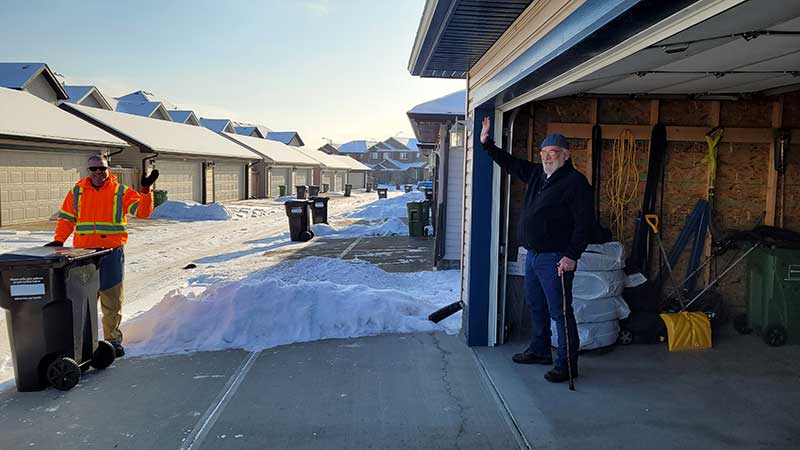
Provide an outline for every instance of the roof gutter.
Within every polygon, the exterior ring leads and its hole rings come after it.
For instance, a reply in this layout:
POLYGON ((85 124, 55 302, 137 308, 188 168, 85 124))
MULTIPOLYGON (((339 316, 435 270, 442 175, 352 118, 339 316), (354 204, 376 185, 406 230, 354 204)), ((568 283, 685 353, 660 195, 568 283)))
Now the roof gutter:
POLYGON ((118 130, 107 125, 95 119, 72 107, 71 103, 61 102, 58 107, 103 130, 127 142, 136 146, 140 149, 140 152, 157 153, 154 149, 130 136, 123 133, 118 130))
POLYGON ((430 61, 433 54, 432 50, 436 47, 450 20, 460 0, 427 0, 425 6, 410 58, 408 68, 413 76, 421 76, 430 61), (436 31, 435 36, 430 36, 429 32, 432 28, 436 31))

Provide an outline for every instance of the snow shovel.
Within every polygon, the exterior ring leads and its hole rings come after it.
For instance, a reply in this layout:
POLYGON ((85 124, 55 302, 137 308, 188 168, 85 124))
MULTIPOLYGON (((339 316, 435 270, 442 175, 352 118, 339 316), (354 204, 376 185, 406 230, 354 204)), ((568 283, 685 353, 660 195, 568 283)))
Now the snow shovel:
POLYGON ((673 351, 712 348, 710 322, 707 315, 702 312, 687 312, 683 294, 678 288, 673 277, 671 267, 658 231, 658 216, 654 214, 646 214, 645 220, 655 235, 662 255, 665 261, 669 276, 680 302, 680 311, 672 313, 661 313, 660 316, 667 328, 668 350, 673 351))

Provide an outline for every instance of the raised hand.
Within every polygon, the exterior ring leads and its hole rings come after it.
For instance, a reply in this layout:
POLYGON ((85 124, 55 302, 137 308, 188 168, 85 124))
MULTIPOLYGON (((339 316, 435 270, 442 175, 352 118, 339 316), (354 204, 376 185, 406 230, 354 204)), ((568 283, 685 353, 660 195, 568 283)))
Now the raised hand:
POLYGON ((485 143, 489 140, 489 136, 490 120, 489 116, 484 116, 482 123, 482 127, 480 135, 480 139, 481 143, 485 143))

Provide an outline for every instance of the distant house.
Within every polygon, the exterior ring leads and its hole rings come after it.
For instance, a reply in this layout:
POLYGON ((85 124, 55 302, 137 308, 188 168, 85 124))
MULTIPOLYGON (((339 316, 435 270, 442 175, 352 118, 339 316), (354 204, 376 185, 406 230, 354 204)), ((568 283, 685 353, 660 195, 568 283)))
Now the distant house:
POLYGON ((113 110, 114 108, 95 86, 79 86, 65 85, 63 86, 69 97, 65 102, 109 110, 113 110))
MULTIPOLYGON (((382 143, 377 141, 363 140, 354 140, 343 143, 336 148, 336 154, 345 155, 357 160, 365 163, 369 162, 369 152, 376 148, 385 148, 382 143)), ((377 159, 373 162, 377 162, 377 159)))
POLYGON ((365 188, 368 181, 371 168, 349 157, 342 155, 330 155, 319 150, 315 151, 301 147, 296 150, 301 152, 320 162, 321 167, 319 173, 315 173, 314 178, 314 183, 318 185, 321 183, 323 188, 327 184, 330 191, 339 192, 344 191, 344 186, 348 184, 355 189, 365 188))
POLYGON ((173 121, 167 110, 161 102, 144 102, 118 101, 115 110, 118 112, 166 121, 173 121))
POLYGON ((60 82, 55 75, 45 63, 18 63, 8 62, 6 63, 0 63, 0 87, 28 92, 48 102, 53 103, 62 100, 67 100, 69 96, 60 82))
POLYGON ((116 101, 123 102, 144 103, 148 102, 161 103, 167 110, 176 110, 180 109, 176 105, 147 91, 139 90, 120 97, 116 97, 116 101))
POLYGON ((461 259, 463 182, 464 178, 464 127, 466 91, 462 90, 418 105, 406 112, 416 137, 413 145, 425 152, 430 152, 430 157, 434 194, 433 214, 435 227, 435 240, 434 265, 441 269, 459 267, 461 259))
POLYGON ((193 111, 189 110, 167 110, 173 122, 182 123, 191 125, 196 126, 200 126, 199 120, 193 111))
POLYGON ((304 143, 297 132, 293 131, 287 131, 283 132, 275 131, 271 131, 266 134, 266 139, 272 140, 284 143, 284 144, 296 147, 300 147, 304 146, 304 143))
POLYGON ((259 128, 255 126, 234 126, 235 134, 260 138, 264 140, 265 136, 259 128))
POLYGON ((330 155, 336 155, 340 154, 338 151, 338 146, 335 144, 331 143, 327 143, 325 144, 319 148, 317 150, 330 155))
MULTIPOLYGON (((90 155, 120 150, 129 147, 126 142, 60 109, 51 103, 29 92, 0 88, 0 138, 4 142, 0 147, 0 227, 50 219, 58 211, 65 195, 79 179, 88 175, 87 160, 90 155)), ((121 173, 112 164, 112 173, 124 180, 121 173)), ((57 94, 54 90, 43 97, 56 98, 57 94)))
POLYGON ((235 129, 232 123, 229 119, 214 119, 200 118, 199 121, 201 126, 208 129, 218 133, 223 133, 221 132, 236 134, 235 129))

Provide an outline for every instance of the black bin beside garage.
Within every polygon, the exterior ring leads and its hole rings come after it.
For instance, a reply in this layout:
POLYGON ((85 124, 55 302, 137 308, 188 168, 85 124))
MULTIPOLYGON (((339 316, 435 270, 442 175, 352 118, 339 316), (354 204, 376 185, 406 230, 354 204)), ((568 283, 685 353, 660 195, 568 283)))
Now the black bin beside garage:
POLYGON ((291 200, 284 203, 287 216, 289 221, 290 237, 291 241, 305 242, 313 238, 314 235, 310 228, 309 219, 309 207, 310 201, 306 200, 291 200))
POLYGON ((297 185, 296 188, 296 198, 299 199, 304 199, 306 198, 307 186, 303 185, 297 185))
POLYGON ((345 184, 345 188, 344 195, 345 197, 349 197, 351 196, 352 186, 351 184, 345 184))
POLYGON ((98 340, 97 297, 99 286, 99 260, 111 250, 49 247, 37 247, 0 255, 0 307, 7 310, 7 323, 17 387, 18 391, 39 391, 51 385, 61 390, 71 389, 80 381, 81 371, 89 366, 99 369, 107 368, 114 360, 114 348, 109 342, 98 340))
POLYGON ((320 186, 316 185, 311 185, 309 186, 308 187, 309 193, 309 197, 314 197, 319 195, 320 190, 320 186))
POLYGON ((309 200, 311 200, 310 205, 312 213, 312 221, 314 224, 321 223, 328 223, 327 214, 327 207, 329 199, 328 197, 313 197, 309 200))
POLYGON ((378 199, 386 199, 388 190, 387 188, 377 188, 378 199))

